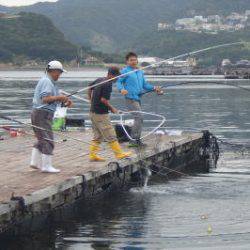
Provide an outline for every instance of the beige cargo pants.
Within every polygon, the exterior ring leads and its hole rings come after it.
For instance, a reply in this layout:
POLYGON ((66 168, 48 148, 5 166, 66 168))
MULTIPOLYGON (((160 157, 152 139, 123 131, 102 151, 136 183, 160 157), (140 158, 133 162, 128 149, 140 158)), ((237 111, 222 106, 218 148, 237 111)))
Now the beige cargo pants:
POLYGON ((94 136, 93 137, 93 141, 99 142, 100 143, 104 141, 107 142, 112 142, 117 140, 116 134, 113 126, 112 126, 109 114, 96 114, 91 112, 90 114, 90 118, 92 123, 92 127, 94 136))

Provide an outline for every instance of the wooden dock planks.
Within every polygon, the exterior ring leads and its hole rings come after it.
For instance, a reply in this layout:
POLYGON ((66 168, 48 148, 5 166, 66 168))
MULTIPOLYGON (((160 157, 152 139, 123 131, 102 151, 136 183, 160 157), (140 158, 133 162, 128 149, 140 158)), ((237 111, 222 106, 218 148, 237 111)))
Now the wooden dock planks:
MULTIPOLYGON (((37 170, 32 170, 29 166, 30 157, 32 146, 35 140, 34 136, 26 135, 14 138, 9 138, 0 142, 0 203, 8 203, 13 193, 16 196, 24 196, 52 185, 58 184, 72 177, 79 175, 83 175, 91 171, 101 171, 106 168, 107 164, 111 161, 116 161, 112 152, 105 143, 101 153, 107 160, 105 163, 93 163, 88 161, 88 144, 91 140, 91 131, 85 131, 83 132, 65 132, 60 135, 55 137, 56 140, 68 139, 64 142, 56 143, 55 153, 53 162, 56 167, 61 169, 61 173, 57 174, 52 174, 42 173, 37 170), (69 139, 68 136, 82 140, 83 143, 69 139)), ((176 144, 202 137, 202 134, 188 134, 180 136, 174 137, 169 137, 165 135, 160 136, 160 141, 156 136, 152 136, 145 141, 148 145, 146 151, 152 151, 155 146, 160 147, 162 142, 165 146, 169 144, 170 148, 174 141, 176 144)), ((133 159, 144 156, 139 156, 134 149, 133 159)), ((122 146, 128 150, 126 142, 122 146)))

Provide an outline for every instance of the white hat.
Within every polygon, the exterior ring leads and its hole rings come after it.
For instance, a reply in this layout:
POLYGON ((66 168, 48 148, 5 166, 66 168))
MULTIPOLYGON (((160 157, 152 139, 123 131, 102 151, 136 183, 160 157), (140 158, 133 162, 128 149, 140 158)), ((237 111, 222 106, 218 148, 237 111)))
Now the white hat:
POLYGON ((58 61, 53 61, 49 62, 46 69, 47 71, 50 70, 59 70, 63 72, 67 72, 68 71, 64 70, 62 63, 58 61))

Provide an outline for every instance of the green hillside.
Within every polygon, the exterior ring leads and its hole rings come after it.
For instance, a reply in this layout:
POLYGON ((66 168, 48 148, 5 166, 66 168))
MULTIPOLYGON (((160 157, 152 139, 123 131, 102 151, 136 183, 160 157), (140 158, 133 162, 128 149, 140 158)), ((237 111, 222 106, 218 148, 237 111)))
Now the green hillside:
POLYGON ((20 17, 10 19, 0 18, 0 61, 13 61, 20 57, 30 59, 50 60, 51 59, 70 60, 76 57, 76 46, 65 40, 63 33, 59 31, 47 17, 41 15, 28 13, 19 13, 20 17))
MULTIPOLYGON (((66 36, 66 38, 74 43, 90 46, 94 49, 98 49, 103 51, 118 52, 122 49, 126 48, 141 34, 147 32, 151 32, 156 29, 158 22, 175 20, 176 18, 187 17, 196 14, 201 14, 205 15, 212 14, 228 14, 233 11, 242 12, 250 8, 248 0, 159 0, 92 0, 59 0, 58 2, 52 3, 41 3, 26 7, 21 8, 21 10, 29 11, 43 14, 48 16, 55 24, 66 36)), ((20 7, 11 11, 20 11, 20 7)))
MULTIPOLYGON (((220 43, 237 41, 241 39, 249 41, 250 29, 233 33, 222 32, 217 35, 202 34, 180 31, 181 32, 172 31, 156 32, 157 22, 177 20, 177 18, 188 17, 195 15, 207 15, 214 14, 227 15, 234 11, 243 13, 246 9, 250 9, 249 0, 155 0, 61 0, 57 2, 53 3, 40 3, 30 6, 19 8, 3 8, 2 10, 16 13, 21 11, 26 11, 44 14, 50 18, 56 26, 65 35, 66 39, 73 43, 104 52, 117 54, 121 54, 130 49, 134 49, 140 53, 155 56, 166 57, 201 48, 220 43)), ((36 22, 31 22, 31 28, 32 32, 28 32, 25 37, 21 36, 15 40, 21 39, 21 43, 17 42, 15 47, 7 48, 13 43, 5 42, 4 53, 9 57, 11 53, 23 53, 27 51, 29 56, 33 58, 40 54, 45 58, 53 54, 61 58, 61 53, 65 54, 65 59, 70 59, 75 56, 75 47, 64 40, 62 33, 58 32, 52 24, 50 28, 57 31, 53 32, 39 32, 39 29, 43 29, 38 20, 36 28, 36 22), (32 49, 31 41, 36 41, 37 37, 34 32, 44 36, 41 41, 42 45, 32 49), (55 34, 59 43, 50 39, 52 33, 55 34)), ((249 58, 249 50, 245 48, 237 47, 228 49, 212 52, 202 59, 204 63, 217 62, 223 58, 239 59, 240 58, 249 58)), ((9 33, 1 29, 3 35, 8 34, 7 38, 14 42, 16 36, 23 34, 17 27, 22 24, 16 24, 16 31, 9 33)), ((101 53, 94 53, 100 57, 104 57, 106 61, 112 61, 114 56, 104 55, 101 53)), ((114 60, 116 61, 120 61, 120 56, 114 60)), ((28 19, 23 17, 20 20, 28 19)))
MULTIPOLYGON (((234 42, 241 41, 250 41, 250 28, 244 30, 235 32, 221 32, 216 35, 214 35, 203 33, 201 34, 184 31, 166 31, 145 33, 137 38, 135 43, 133 44, 132 48, 142 54, 158 56, 161 57, 166 58, 200 49, 215 45, 234 42)), ((207 52, 206 51, 205 55, 198 55, 204 64, 215 64, 220 63, 222 58, 228 58, 234 61, 241 59, 250 59, 250 46, 234 46, 226 48, 207 52)))

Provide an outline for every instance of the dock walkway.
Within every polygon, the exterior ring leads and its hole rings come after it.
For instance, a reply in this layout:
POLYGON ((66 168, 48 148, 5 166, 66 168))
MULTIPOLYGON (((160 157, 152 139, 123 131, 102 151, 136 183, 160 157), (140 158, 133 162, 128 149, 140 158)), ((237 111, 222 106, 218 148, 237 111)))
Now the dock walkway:
MULTIPOLYGON (((0 233, 9 229, 11 225, 21 223, 23 219, 31 216, 45 210, 49 211, 58 206, 62 206, 66 203, 72 203, 81 196, 86 196, 87 192, 92 195, 99 189, 111 184, 116 178, 118 173, 124 174, 124 179, 130 179, 132 174, 140 169, 142 160, 148 166, 157 163, 163 165, 169 161, 169 155, 175 148, 176 162, 172 167, 181 169, 186 166, 203 160, 199 152, 200 148, 204 145, 203 133, 185 134, 179 136, 153 135, 145 142, 149 145, 142 151, 132 150, 133 154, 131 158, 117 162, 111 150, 105 145, 101 153, 108 161, 100 163, 88 162, 88 144, 91 139, 91 132, 88 130, 82 132, 62 132, 60 136, 56 136, 55 140, 61 140, 56 145, 54 159, 54 165, 62 171, 58 174, 48 174, 29 168, 29 164, 31 151, 35 138, 26 134, 21 136, 0 141, 0 233), (69 137, 76 138, 83 141, 82 143, 78 141, 69 139, 69 137), (62 139, 67 139, 67 141, 62 142, 62 139), (108 164, 113 161, 116 164, 108 164), (116 170, 119 166, 119 173, 116 170)), ((122 146, 127 151, 127 143, 123 143, 122 146)))

